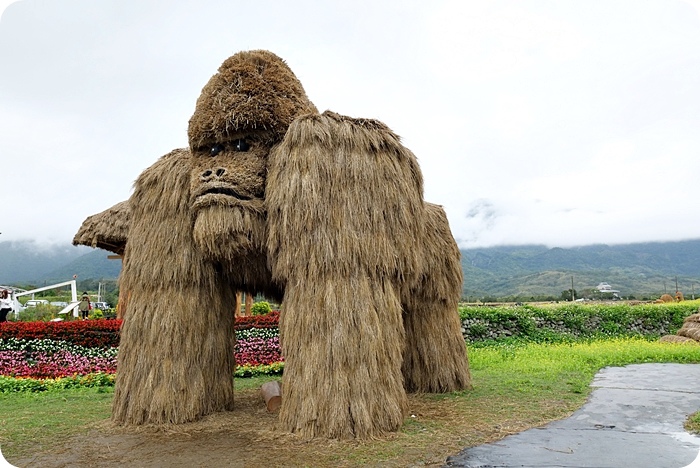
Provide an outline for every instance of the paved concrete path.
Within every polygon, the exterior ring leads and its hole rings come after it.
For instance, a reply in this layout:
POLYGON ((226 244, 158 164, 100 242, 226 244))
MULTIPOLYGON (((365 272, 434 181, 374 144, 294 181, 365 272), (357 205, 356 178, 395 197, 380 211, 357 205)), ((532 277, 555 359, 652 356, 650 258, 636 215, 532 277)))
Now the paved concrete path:
POLYGON ((694 461, 700 451, 700 437, 689 435, 682 427, 688 415, 700 409, 700 364, 642 364, 615 368, 605 368, 597 374, 592 384, 595 388, 586 404, 569 418, 507 437, 497 442, 467 449, 447 459, 447 467, 498 467, 657 468, 679 468, 691 465, 700 467, 694 461))

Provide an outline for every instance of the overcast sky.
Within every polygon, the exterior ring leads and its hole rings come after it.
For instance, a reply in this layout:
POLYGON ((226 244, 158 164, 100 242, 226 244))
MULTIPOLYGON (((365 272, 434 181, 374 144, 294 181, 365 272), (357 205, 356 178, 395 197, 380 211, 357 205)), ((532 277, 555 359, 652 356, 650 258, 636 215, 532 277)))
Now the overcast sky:
POLYGON ((319 110, 383 120, 419 158, 424 177, 426 200, 445 206, 455 238, 464 247, 535 243, 558 246, 700 239, 700 0, 507 1, 423 0, 281 1, 25 0, 0 3, 0 188, 0 241, 28 239, 69 243, 85 218, 129 197, 136 176, 171 149, 187 146, 187 125, 202 87, 225 59, 240 50, 269 49, 286 60, 319 110))

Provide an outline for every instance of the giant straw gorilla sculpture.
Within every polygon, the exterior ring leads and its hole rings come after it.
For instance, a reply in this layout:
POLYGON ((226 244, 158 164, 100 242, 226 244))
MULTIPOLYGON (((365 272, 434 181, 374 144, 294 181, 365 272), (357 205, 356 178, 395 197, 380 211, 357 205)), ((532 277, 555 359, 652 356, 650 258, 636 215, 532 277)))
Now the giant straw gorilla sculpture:
POLYGON ((188 128, 190 148, 171 152, 141 174, 128 204, 131 218, 119 287, 129 296, 122 332, 112 420, 122 424, 189 422, 211 412, 233 408, 234 333, 232 307, 236 290, 260 292, 281 302, 280 335, 285 364, 283 398, 279 416, 284 429, 309 437, 364 438, 399 429, 407 408, 406 392, 448 392, 470 386, 468 363, 457 312, 462 282, 459 252, 442 208, 423 201, 422 175, 415 157, 384 124, 375 120, 350 118, 330 112, 319 114, 290 68, 275 54, 263 50, 238 53, 226 60, 203 89, 188 128))

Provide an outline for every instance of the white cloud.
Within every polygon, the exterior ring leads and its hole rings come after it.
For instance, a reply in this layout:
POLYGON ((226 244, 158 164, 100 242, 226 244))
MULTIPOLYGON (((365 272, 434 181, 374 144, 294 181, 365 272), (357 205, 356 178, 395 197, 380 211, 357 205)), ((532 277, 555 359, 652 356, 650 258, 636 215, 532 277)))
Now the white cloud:
POLYGON ((484 85, 493 80, 513 75, 552 61, 567 61, 576 58, 587 45, 587 40, 574 24, 552 16, 538 13, 519 6, 504 6, 503 2, 493 2, 450 0, 443 3, 437 7, 430 21, 430 38, 444 65, 433 69, 436 75, 452 83, 484 85))
POLYGON ((530 242, 559 245, 700 237, 699 201, 694 195, 700 148, 700 18, 691 7, 699 2, 615 0, 605 2, 473 1, 328 3, 316 1, 243 3, 208 0, 167 4, 159 1, 25 0, 8 7, 0 21, 0 115, 1 201, 12 206, 11 228, 0 227, 3 240, 32 237, 70 240, 84 218, 128 197, 135 177, 162 154, 187 144, 186 126, 201 88, 225 58, 240 49, 267 48, 286 59, 319 109, 384 120, 418 157, 424 174, 426 199, 445 206, 453 230, 464 246, 530 242))

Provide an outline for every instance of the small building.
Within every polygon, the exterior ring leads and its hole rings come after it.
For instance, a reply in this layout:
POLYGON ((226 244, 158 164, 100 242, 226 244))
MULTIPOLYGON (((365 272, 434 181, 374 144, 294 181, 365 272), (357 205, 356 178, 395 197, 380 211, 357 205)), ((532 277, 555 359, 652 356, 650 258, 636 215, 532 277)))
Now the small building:
POLYGON ((602 282, 601 283, 600 282, 596 288, 596 290, 600 293, 605 294, 609 294, 611 295, 613 299, 621 299, 618 293, 621 291, 617 290, 614 290, 608 283, 602 282))

